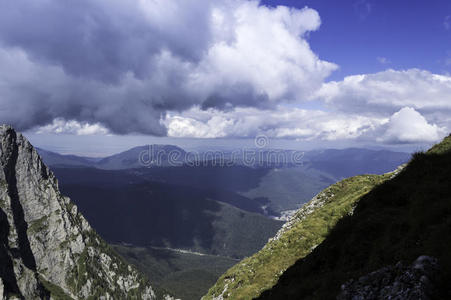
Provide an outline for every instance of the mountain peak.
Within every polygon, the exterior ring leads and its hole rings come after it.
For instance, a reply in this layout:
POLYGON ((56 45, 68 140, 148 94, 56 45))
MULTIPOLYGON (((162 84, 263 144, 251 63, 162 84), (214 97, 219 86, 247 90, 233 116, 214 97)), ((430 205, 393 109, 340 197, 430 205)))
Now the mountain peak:
POLYGON ((46 298, 85 299, 91 296, 96 298, 115 299, 137 298, 142 299, 155 299, 155 293, 144 277, 134 268, 124 263, 94 231, 69 198, 62 196, 58 188, 57 181, 52 172, 45 166, 37 152, 21 133, 16 133, 12 126, 2 125, 0 130, 0 259, 2 267, 0 271, 0 294, 7 299, 14 296, 27 299, 46 298))

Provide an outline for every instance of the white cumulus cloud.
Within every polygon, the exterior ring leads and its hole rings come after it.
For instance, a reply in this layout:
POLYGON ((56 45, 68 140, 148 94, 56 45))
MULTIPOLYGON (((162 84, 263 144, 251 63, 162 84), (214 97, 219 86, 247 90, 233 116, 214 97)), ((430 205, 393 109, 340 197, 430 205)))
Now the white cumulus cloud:
POLYGON ((369 113, 382 115, 396 111, 404 107, 408 106, 418 110, 429 111, 444 110, 451 111, 451 76, 435 74, 428 71, 416 69, 412 69, 400 71, 390 69, 379 73, 348 76, 342 81, 333 81, 324 84, 317 94, 317 98, 323 100, 332 107, 344 111, 348 111, 359 112, 363 114, 369 113))
POLYGON ((191 109, 181 114, 174 114, 170 113, 164 122, 168 129, 168 135, 174 137, 189 137, 204 138, 227 137, 254 137, 259 134, 264 134, 269 137, 276 138, 295 138, 301 140, 311 140, 316 139, 327 140, 354 139, 363 136, 368 132, 373 131, 381 125, 387 122, 387 118, 373 118, 356 115, 351 116, 346 114, 326 112, 325 111, 283 107, 279 106, 275 109, 265 110, 254 108, 237 108, 226 111, 219 111, 215 109, 202 110, 197 107, 191 109))
POLYGON ((392 143, 425 143, 436 142, 443 138, 446 133, 445 129, 437 126, 436 124, 430 124, 421 114, 411 107, 404 107, 390 117, 389 121, 386 126, 386 130, 383 136, 378 139, 381 141, 392 143))
POLYGON ((97 123, 96 124, 82 123, 72 120, 67 121, 59 118, 60 119, 54 119, 52 123, 44 126, 42 126, 36 129, 36 133, 40 134, 44 133, 49 134, 49 133, 58 134, 64 134, 87 135, 104 135, 109 133, 108 129, 97 123))

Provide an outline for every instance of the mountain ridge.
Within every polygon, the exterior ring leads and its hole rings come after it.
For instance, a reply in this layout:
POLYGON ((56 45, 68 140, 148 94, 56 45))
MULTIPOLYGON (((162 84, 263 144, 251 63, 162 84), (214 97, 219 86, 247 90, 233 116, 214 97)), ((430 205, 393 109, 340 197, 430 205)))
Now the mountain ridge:
MULTIPOLYGON (((370 178, 370 175, 362 175, 349 178, 332 185, 321 192, 296 212, 276 235, 259 252, 235 265, 220 277, 216 283, 202 299, 213 299, 296 299, 300 298, 317 299, 330 299, 334 297, 333 293, 323 292, 332 289, 326 284, 319 284, 325 278, 330 285, 334 275, 329 276, 323 275, 333 271, 331 266, 336 265, 333 261, 337 254, 333 247, 338 248, 341 241, 345 239, 346 232, 352 233, 354 226, 346 226, 347 231, 342 228, 340 237, 335 237, 335 245, 330 247, 330 252, 323 251, 321 255, 315 253, 324 247, 323 243, 327 243, 330 238, 345 220, 352 219, 362 206, 361 202, 387 185, 406 175, 405 169, 411 170, 412 165, 430 156, 441 156, 446 161, 443 155, 451 154, 451 135, 424 153, 418 153, 414 155, 409 164, 403 164, 397 170, 381 175, 372 175, 375 181, 371 184, 362 185, 358 184, 359 179, 370 178), (362 191, 353 196, 349 189, 343 188, 345 182, 349 182, 351 187, 362 191), (296 272, 305 260, 310 274, 296 272), (325 201, 320 201, 323 194, 329 194, 329 211, 325 201), (333 216, 339 211, 339 202, 348 204, 340 209, 339 218, 333 216), (318 263, 327 264, 328 269, 322 271, 318 263), (303 289, 296 287, 305 282, 303 289), (311 272, 317 277, 310 279, 311 272), (344 197, 349 197, 347 201, 340 200, 344 197), (314 255, 313 263, 308 260, 314 255), (316 290, 311 286, 317 286, 316 290), (331 189, 336 191, 331 193, 331 189), (308 278, 302 280, 298 278, 308 278)), ((368 283, 373 273, 366 275, 361 272, 356 272, 357 276, 364 276, 359 279, 351 281, 344 285, 346 297, 341 299, 355 299, 350 296, 361 296, 366 299, 367 295, 357 283, 362 282, 368 283)), ((414 269, 408 269, 399 261, 395 267, 379 265, 382 269, 373 271, 380 276, 393 276, 390 272, 407 272, 405 276, 420 278, 425 274, 413 275, 414 269)), ((413 268, 427 268, 422 265, 422 261, 435 263, 436 260, 418 252, 410 256, 408 263, 414 260, 413 268)), ((446 189, 440 182, 445 182, 442 180, 434 183, 438 191, 446 189)), ((419 285, 421 289, 411 290, 411 295, 418 293, 424 293, 423 286, 419 285)), ((346 281, 350 277, 346 277, 340 282, 335 282, 334 290, 346 281)), ((369 285, 364 288, 370 290, 373 295, 377 294, 369 285)), ((350 245, 362 243, 362 239, 353 241, 350 245)), ((393 286, 402 286, 398 283, 392 283, 393 293, 393 286)), ((422 169, 418 167, 415 171, 422 173, 422 169)), ((449 212, 451 208, 441 203, 449 212)), ((365 227, 365 223, 362 219, 360 226, 365 227)), ((433 167, 440 171, 438 163, 433 167)), ((449 163, 441 166, 445 170, 449 163)), ((425 251, 426 255, 434 252, 425 251)), ((434 181, 428 180, 429 185, 434 181)), ((345 249, 340 253, 347 253, 345 249)), ((413 190, 417 187, 412 185, 413 190)))
POLYGON ((362 196, 375 186, 395 175, 397 171, 381 175, 362 175, 348 178, 330 186, 319 193, 297 211, 283 226, 273 238, 258 252, 229 269, 217 282, 202 299, 204 300, 228 298, 233 299, 250 299, 259 296, 261 292, 275 284, 280 275, 297 260, 307 255, 324 240, 329 231, 343 215, 351 214, 355 205, 362 196))
POLYGON ((410 161, 399 174, 376 187, 362 197, 351 216, 344 216, 331 231, 327 238, 307 256, 298 260, 282 274, 276 285, 264 292, 256 299, 329 299, 338 296, 342 299, 377 299, 390 297, 397 299, 449 299, 451 295, 449 283, 451 276, 451 258, 449 251, 451 244, 451 187, 450 183, 451 165, 451 135, 427 151, 415 153, 410 161))

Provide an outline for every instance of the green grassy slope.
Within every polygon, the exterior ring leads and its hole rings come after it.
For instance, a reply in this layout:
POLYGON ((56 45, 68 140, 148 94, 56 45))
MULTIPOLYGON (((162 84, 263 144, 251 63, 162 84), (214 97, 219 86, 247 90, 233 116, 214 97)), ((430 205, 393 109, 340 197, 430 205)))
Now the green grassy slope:
POLYGON ((400 261, 410 263, 421 255, 428 255, 437 258, 442 272, 442 285, 438 292, 440 299, 451 299, 450 283, 451 277, 451 136, 427 152, 415 154, 407 166, 399 175, 375 188, 360 200, 352 216, 347 216, 340 220, 324 242, 305 258, 299 260, 281 276, 276 286, 264 293, 259 299, 332 299, 338 294, 340 285, 352 278, 357 278, 388 265, 392 265, 400 261))
POLYGON ((227 271, 208 292, 204 299, 212 299, 221 295, 225 299, 251 299, 258 296, 262 291, 271 287, 275 284, 282 273, 299 259, 307 255, 319 244, 324 240, 330 230, 342 217, 351 213, 357 201, 375 186, 390 178, 391 174, 383 175, 362 175, 343 180, 325 189, 315 197, 295 214, 292 218, 262 250, 250 257, 245 259, 227 271))

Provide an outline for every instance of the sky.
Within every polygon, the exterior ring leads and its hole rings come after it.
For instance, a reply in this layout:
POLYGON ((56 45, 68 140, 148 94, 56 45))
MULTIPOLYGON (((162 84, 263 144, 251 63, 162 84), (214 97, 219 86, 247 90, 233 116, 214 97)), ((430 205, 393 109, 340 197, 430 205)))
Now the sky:
POLYGON ((309 41, 311 47, 321 58, 331 61, 339 65, 340 69, 333 73, 329 79, 340 80, 349 75, 373 73, 383 71, 389 68, 400 70, 415 68, 426 70, 439 74, 445 74, 451 71, 450 57, 451 31, 451 2, 444 0, 395 0, 391 1, 377 0, 363 0, 359 1, 351 0, 334 1, 328 0, 287 0, 285 1, 262 1, 266 5, 284 5, 301 8, 307 6, 318 11, 322 22, 319 30, 310 36, 309 41))
POLYGON ((238 145, 251 142, 254 137, 264 135, 279 147, 301 148, 334 147, 384 147, 398 149, 417 149, 437 142, 451 131, 451 0, 415 0, 282 0, 278 1, 236 0, 68 0, 63 2, 56 0, 5 0, 0 2, 0 120, 24 132, 36 146, 62 152, 101 156, 144 143, 169 143, 192 147, 211 145, 238 145))

